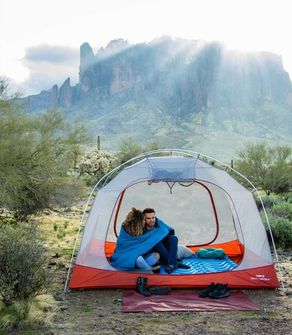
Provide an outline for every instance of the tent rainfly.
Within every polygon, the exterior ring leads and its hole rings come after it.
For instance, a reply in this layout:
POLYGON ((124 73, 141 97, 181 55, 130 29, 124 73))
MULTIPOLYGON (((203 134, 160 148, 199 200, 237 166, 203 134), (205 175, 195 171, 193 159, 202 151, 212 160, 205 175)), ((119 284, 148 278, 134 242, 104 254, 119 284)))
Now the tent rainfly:
MULTIPOLYGON (((252 193, 244 187, 223 169, 206 163, 210 157, 186 150, 169 150, 165 149, 152 151, 138 156, 123 164, 102 178, 93 189, 82 218, 80 227, 82 227, 90 201, 93 201, 80 244, 79 251, 72 272, 70 266, 65 286, 72 289, 85 288, 135 288, 137 277, 141 276, 141 270, 122 271, 113 267, 109 260, 114 251, 120 227, 127 213, 133 207, 139 208, 154 207, 157 216, 169 225, 174 228, 180 244, 187 246, 195 252, 200 248, 222 248, 235 266, 231 269, 215 270, 178 274, 147 273, 149 285, 165 286, 181 288, 198 287, 206 287, 212 282, 226 283, 232 288, 274 288, 279 287, 266 232, 252 193), (95 200, 92 195, 96 192, 95 200), (198 158, 205 157, 204 161, 198 158)), ((236 173, 248 181, 244 176, 232 169, 236 173)), ((76 238, 75 249, 80 239, 76 238)), ((258 193, 253 186, 253 192, 258 193)), ((71 261, 73 263, 74 249, 71 261)))

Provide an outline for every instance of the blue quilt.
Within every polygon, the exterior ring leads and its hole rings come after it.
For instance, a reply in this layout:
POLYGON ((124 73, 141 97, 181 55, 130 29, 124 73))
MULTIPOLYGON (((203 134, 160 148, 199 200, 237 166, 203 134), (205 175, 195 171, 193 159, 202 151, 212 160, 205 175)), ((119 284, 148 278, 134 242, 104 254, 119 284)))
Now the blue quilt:
POLYGON ((151 250, 155 245, 168 235, 170 231, 173 231, 173 229, 167 225, 161 220, 157 219, 157 226, 151 230, 140 236, 132 236, 128 234, 125 230, 122 224, 119 236, 117 240, 117 244, 114 253, 110 259, 111 265, 116 268, 122 270, 127 270, 135 268, 136 259, 140 256, 145 254, 151 250))

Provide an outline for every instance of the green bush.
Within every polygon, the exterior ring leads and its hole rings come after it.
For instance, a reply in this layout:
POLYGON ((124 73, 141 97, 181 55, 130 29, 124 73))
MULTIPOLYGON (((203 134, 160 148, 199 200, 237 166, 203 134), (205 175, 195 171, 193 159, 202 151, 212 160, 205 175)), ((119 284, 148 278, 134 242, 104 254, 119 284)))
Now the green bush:
POLYGON ((117 157, 119 164, 121 164, 138 155, 143 152, 145 152, 155 150, 162 148, 160 144, 157 142, 153 142, 147 145, 141 146, 142 145, 136 143, 130 138, 126 138, 121 141, 121 143, 117 157))
POLYGON ((291 204, 292 202, 292 192, 289 192, 281 194, 281 197, 283 201, 287 201, 286 202, 291 204))
POLYGON ((0 330, 4 330, 7 331, 26 320, 29 312, 30 306, 30 301, 18 301, 20 302, 15 302, 15 303, 8 306, 0 302, 0 330))
POLYGON ((18 226, 14 227, 10 225, 0 226, 0 294, 5 305, 10 305, 15 300, 27 300, 34 296, 44 288, 48 282, 47 261, 44 250, 34 228, 23 228, 18 226))
MULTIPOLYGON (((262 198, 264 205, 266 209, 272 208, 274 206, 282 202, 281 198, 279 196, 275 195, 265 195, 267 196, 262 196, 262 198)), ((260 211, 262 208, 262 206, 260 201, 257 197, 256 199, 256 202, 259 209, 260 211)))
POLYGON ((105 151, 91 150, 84 154, 82 158, 75 168, 74 173, 77 173, 80 178, 85 182, 87 186, 92 186, 102 177, 116 166, 117 162, 116 158, 111 154, 105 151))
POLYGON ((78 198, 84 185, 77 177, 71 174, 83 152, 84 145, 88 139, 87 133, 83 127, 77 124, 66 125, 61 114, 58 110, 50 110, 40 115, 24 114, 25 105, 21 104, 11 97, 7 97, 7 88, 0 79, 0 179, 1 183, 0 202, 0 207, 7 211, 20 221, 25 221, 29 217, 57 204, 70 204, 78 198))
POLYGON ((259 189, 265 191, 268 195, 272 193, 281 194, 289 191, 291 187, 292 171, 291 167, 292 165, 292 148, 289 146, 279 146, 271 147, 264 143, 259 143, 257 144, 248 144, 239 154, 239 158, 235 163, 236 169, 251 180, 252 183, 259 189))
MULTIPOLYGON (((287 249, 292 248, 292 203, 288 201, 291 197, 291 192, 278 195, 274 195, 264 196, 263 200, 268 216, 273 236, 277 247, 282 247, 280 248, 287 249)), ((259 199, 257 199, 257 203, 261 211, 261 215, 264 222, 265 222, 266 228, 268 230, 267 224, 264 216, 263 211, 260 205, 259 199)))
POLYGON ((270 212, 272 215, 276 217, 288 219, 288 220, 292 221, 292 204, 285 202, 280 202, 282 203, 275 204, 275 205, 271 207, 270 212))
POLYGON ((271 215, 269 218, 270 223, 273 235, 276 245, 277 246, 284 248, 282 249, 287 249, 292 248, 292 221, 282 217, 278 217, 271 215))

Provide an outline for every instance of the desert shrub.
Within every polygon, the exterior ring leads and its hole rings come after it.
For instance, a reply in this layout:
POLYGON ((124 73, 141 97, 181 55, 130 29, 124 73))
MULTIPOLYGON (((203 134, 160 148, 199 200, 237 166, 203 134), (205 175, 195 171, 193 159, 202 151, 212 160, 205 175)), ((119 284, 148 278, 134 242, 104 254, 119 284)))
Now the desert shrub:
POLYGON ((271 215, 269 217, 271 228, 276 245, 284 249, 287 249, 292 248, 292 221, 285 218, 271 215))
POLYGON ((86 152, 80 160, 80 161, 76 166, 74 173, 77 173, 86 183, 89 186, 96 183, 99 179, 111 170, 116 166, 117 162, 116 158, 111 154, 104 151, 92 150, 87 152, 86 152))
POLYGON ((282 192, 281 197, 284 202, 285 200, 286 202, 291 204, 292 202, 292 192, 285 192, 287 193, 283 193, 282 192))
POLYGON ((20 103, 17 99, 7 96, 6 92, 7 88, 0 79, 0 178, 1 182, 0 207, 11 213, 16 219, 24 221, 30 216, 53 206, 61 201, 74 201, 82 187, 79 181, 73 178, 68 172, 76 166, 88 137, 84 128, 79 124, 66 125, 60 112, 56 110, 50 110, 40 115, 25 114, 25 105, 20 103))
POLYGON ((48 280, 48 275, 46 267, 47 261, 44 249, 37 235, 35 228, 25 228, 17 226, 6 225, 0 227, 0 295, 2 298, 5 305, 10 305, 15 300, 27 300, 34 296, 44 288, 48 280))
POLYGON ((119 164, 121 164, 125 162, 143 152, 154 150, 161 148, 160 144, 157 142, 153 142, 147 145, 143 146, 134 142, 131 138, 126 138, 121 141, 121 143, 117 157, 119 164))
POLYGON ((15 327, 26 320, 29 312, 31 302, 29 301, 19 301, 7 306, 3 303, 1 304, 0 302, 0 330, 5 331, 7 331, 15 327))
MULTIPOLYGON (((262 198, 264 205, 266 209, 272 208, 274 206, 278 204, 282 201, 280 197, 276 195, 265 195, 267 196, 262 196, 262 198)), ((256 198, 256 202, 259 209, 260 211, 262 208, 262 206, 260 201, 259 198, 256 198)))
MULTIPOLYGON (((263 200, 268 216, 273 236, 277 247, 281 247, 285 249, 292 248, 292 203, 288 202, 291 196, 291 192, 286 194, 264 196, 263 200)), ((268 231, 267 223, 262 209, 259 201, 257 198, 257 203, 261 211, 261 215, 266 227, 267 231, 268 231)))
POLYGON ((273 206, 271 208, 269 212, 274 216, 281 218, 284 218, 288 220, 292 221, 292 204, 286 202, 283 202, 276 204, 273 206))
POLYGON ((292 148, 289 146, 280 146, 270 147, 264 143, 257 144, 248 144, 245 149, 239 152, 239 159, 235 162, 236 169, 251 180, 256 187, 265 191, 268 195, 272 193, 280 194, 283 193, 288 192, 291 187, 292 171, 291 167, 292 163, 292 148))

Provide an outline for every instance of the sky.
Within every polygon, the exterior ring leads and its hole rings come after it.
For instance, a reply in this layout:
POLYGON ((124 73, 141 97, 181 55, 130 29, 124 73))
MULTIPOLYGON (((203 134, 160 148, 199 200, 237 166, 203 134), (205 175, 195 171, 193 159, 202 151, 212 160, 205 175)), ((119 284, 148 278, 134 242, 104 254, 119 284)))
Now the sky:
POLYGON ((220 42, 228 49, 249 52, 267 51, 281 56, 284 68, 292 78, 292 47, 291 35, 292 29, 291 0, 81 0, 28 0, 24 1, 14 0, 0 0, 0 77, 9 78, 10 86, 24 95, 35 94, 50 88, 55 84, 60 85, 70 76, 72 86, 78 82, 79 60, 79 48, 82 43, 88 42, 96 53, 100 47, 105 47, 111 40, 121 38, 131 43, 149 42, 154 39, 166 35, 176 38, 183 38, 191 40, 214 41, 220 42))

